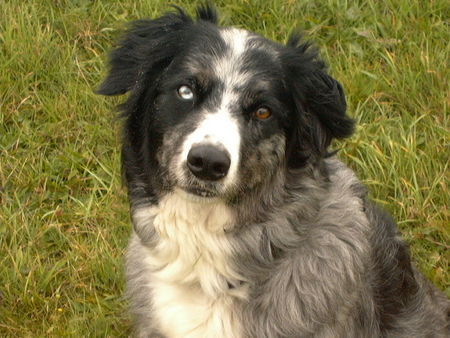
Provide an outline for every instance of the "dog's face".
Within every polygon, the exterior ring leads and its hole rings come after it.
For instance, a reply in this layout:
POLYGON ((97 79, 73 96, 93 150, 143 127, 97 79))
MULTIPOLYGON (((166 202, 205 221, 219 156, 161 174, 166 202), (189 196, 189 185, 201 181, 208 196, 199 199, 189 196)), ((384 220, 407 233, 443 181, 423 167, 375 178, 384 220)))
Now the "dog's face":
POLYGON ((288 118, 289 108, 283 82, 281 65, 276 58, 277 52, 272 43, 246 31, 237 29, 208 27, 208 35, 197 35, 192 38, 190 46, 181 54, 176 56, 171 64, 161 77, 159 91, 155 104, 154 118, 155 122, 153 128, 162 132, 162 144, 156 157, 161 167, 165 169, 171 185, 179 187, 191 193, 203 196, 231 195, 244 187, 251 188, 270 176, 283 163, 285 150, 285 136, 284 125, 288 118))
POLYGON ((277 44, 253 33, 241 29, 217 27, 215 13, 209 8, 200 8, 197 23, 183 13, 169 14, 155 20, 139 21, 130 30, 112 56, 110 73, 99 92, 108 96, 132 91, 124 110, 128 118, 126 126, 124 156, 127 179, 131 188, 146 186, 144 190, 170 191, 174 189, 181 189, 194 196, 231 198, 268 182, 279 172, 298 167, 321 158, 333 137, 343 137, 351 134, 352 122, 345 114, 345 100, 340 85, 324 72, 323 65, 314 52, 294 38, 285 46, 277 44))

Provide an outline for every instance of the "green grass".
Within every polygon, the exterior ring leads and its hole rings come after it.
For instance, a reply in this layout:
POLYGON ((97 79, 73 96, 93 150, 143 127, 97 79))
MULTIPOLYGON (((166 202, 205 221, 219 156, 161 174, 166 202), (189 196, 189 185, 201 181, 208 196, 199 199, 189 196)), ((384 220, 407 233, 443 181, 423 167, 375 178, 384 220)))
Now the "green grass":
MULTIPOLYGON (((117 101, 96 96, 92 91, 105 73, 105 55, 126 22, 133 19, 158 15, 168 9, 166 1, 6 0, 0 2, 0 307, 0 336, 124 336, 129 334, 129 321, 122 296, 124 282, 122 257, 130 230, 129 216, 125 190, 120 181, 119 124, 112 110, 117 101)), ((450 5, 447 0, 367 0, 363 1, 329 0, 318 1, 300 0, 223 0, 216 2, 222 13, 223 22, 256 31, 278 41, 285 41, 288 33, 297 27, 306 30, 309 39, 316 41, 330 65, 332 74, 342 82, 347 92, 350 112, 359 122, 357 134, 343 144, 341 156, 368 185, 375 199, 394 214, 421 270, 450 295, 449 251, 450 239, 449 186, 449 30, 450 5)), ((192 11, 195 5, 174 1, 192 11)))

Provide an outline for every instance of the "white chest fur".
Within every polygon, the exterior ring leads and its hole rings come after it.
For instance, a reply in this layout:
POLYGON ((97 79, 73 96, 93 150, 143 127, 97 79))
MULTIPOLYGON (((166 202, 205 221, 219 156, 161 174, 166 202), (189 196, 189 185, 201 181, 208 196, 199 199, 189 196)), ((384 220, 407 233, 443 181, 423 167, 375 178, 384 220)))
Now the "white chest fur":
POLYGON ((133 214, 134 222, 143 222, 151 218, 160 239, 153 249, 148 249, 148 256, 144 258, 144 263, 152 270, 151 285, 154 316, 160 330, 168 337, 239 337, 240 328, 239 319, 235 317, 233 309, 238 305, 238 298, 245 298, 246 293, 243 288, 230 289, 228 284, 241 279, 233 269, 231 263, 232 247, 224 230, 232 225, 233 221, 232 213, 223 203, 216 201, 193 200, 180 191, 166 197, 156 206, 137 209, 133 214))

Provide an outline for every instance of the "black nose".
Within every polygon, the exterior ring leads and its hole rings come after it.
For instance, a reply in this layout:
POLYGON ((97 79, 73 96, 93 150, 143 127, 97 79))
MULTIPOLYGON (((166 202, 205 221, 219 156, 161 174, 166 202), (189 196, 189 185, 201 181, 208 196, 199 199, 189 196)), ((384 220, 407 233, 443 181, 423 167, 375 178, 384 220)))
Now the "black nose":
POLYGON ((187 163, 188 167, 193 174, 200 179, 213 181, 221 179, 227 175, 230 165, 230 158, 227 152, 211 145, 200 145, 192 147, 187 156, 187 163))

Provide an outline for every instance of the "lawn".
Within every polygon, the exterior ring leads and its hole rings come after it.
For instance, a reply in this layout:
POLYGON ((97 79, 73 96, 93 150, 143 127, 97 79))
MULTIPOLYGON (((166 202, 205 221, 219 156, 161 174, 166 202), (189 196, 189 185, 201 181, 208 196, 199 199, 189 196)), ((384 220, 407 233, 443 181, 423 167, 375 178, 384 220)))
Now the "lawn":
MULTIPOLYGON (((119 145, 120 123, 113 108, 120 100, 96 96, 93 91, 105 74, 106 55, 128 20, 156 16, 169 9, 167 1, 2 0, 0 8, 0 337, 74 336, 127 336, 130 332, 123 296, 123 254, 131 228, 125 189, 121 182, 119 145)), ((350 113, 358 122, 357 132, 351 139, 339 144, 341 158, 352 167, 370 188, 372 197, 395 215, 417 265, 431 280, 450 295, 450 275, 449 148, 450 142, 449 91, 449 33, 450 3, 446 0, 373 0, 357 1, 335 0, 224 0, 216 1, 224 23, 250 29, 282 43, 293 29, 303 29, 308 39, 316 42, 330 66, 330 71, 346 88, 350 113)), ((173 1, 193 12, 194 1, 173 1)))

